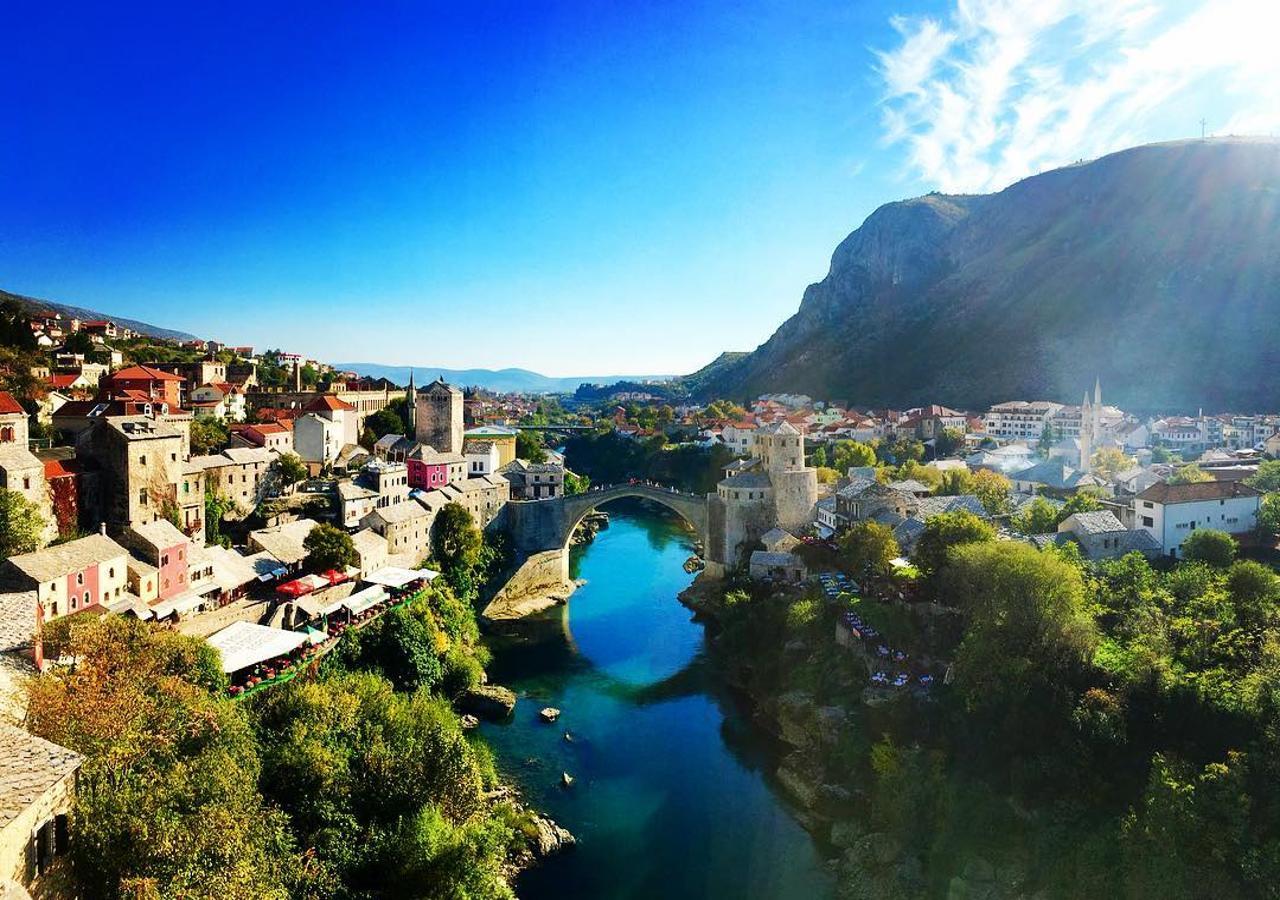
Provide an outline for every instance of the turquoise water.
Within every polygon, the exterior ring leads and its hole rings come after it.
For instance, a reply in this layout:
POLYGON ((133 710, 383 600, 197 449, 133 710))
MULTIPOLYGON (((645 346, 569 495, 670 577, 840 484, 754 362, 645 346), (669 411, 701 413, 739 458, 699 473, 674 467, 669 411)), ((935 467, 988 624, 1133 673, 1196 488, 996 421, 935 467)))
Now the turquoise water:
POLYGON ((811 839, 792 818, 763 774, 775 750, 746 721, 745 712, 703 665, 703 632, 675 597, 693 579, 680 568, 692 551, 691 538, 675 521, 636 505, 608 506, 612 523, 590 544, 573 552, 573 576, 588 579, 564 608, 508 626, 505 634, 491 636, 493 680, 511 687, 521 696, 511 723, 482 727, 505 772, 522 786, 528 801, 548 812, 579 838, 578 847, 521 876, 516 892, 526 900, 549 898, 665 898, 758 898, 762 900, 829 898, 832 885, 811 839), (545 705, 562 709, 560 721, 548 726, 536 714, 545 705), (561 787, 562 771, 576 779, 570 788, 561 787))

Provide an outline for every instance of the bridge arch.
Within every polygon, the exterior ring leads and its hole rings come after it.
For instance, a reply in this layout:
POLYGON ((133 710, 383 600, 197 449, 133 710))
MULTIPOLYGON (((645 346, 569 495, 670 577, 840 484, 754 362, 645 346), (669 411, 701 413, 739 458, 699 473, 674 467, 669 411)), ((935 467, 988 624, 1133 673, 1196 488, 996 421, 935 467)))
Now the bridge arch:
POLYGON ((700 541, 705 545, 707 538, 707 500, 705 496, 684 493, 661 487, 642 483, 611 486, 564 498, 563 530, 560 535, 560 546, 567 548, 576 528, 588 514, 613 501, 626 498, 637 498, 651 501, 670 509, 693 527, 700 541))

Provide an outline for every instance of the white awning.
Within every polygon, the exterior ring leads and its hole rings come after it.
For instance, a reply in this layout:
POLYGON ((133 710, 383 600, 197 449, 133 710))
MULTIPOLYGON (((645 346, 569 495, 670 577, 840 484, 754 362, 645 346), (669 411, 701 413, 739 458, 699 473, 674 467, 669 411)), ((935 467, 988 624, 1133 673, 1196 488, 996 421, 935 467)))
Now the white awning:
POLYGON ((267 660, 286 655, 309 640, 305 633, 274 628, 244 621, 237 621, 206 639, 208 643, 219 651, 222 659, 222 670, 227 673, 237 672, 267 660))
POLYGON ((209 582, 196 589, 185 593, 176 597, 165 600, 151 606, 151 610, 157 619, 164 619, 175 613, 180 616, 195 610, 207 602, 208 594, 216 591, 219 586, 215 583, 209 582))
POLYGON ((416 580, 421 579, 430 582, 440 574, 430 569, 407 569, 399 567, 390 566, 379 569, 365 577, 364 581, 374 584, 395 588, 399 588, 416 580))
POLYGON ((345 607, 354 615, 366 611, 387 598, 386 590, 381 586, 373 586, 360 591, 346 598, 341 605, 345 607))

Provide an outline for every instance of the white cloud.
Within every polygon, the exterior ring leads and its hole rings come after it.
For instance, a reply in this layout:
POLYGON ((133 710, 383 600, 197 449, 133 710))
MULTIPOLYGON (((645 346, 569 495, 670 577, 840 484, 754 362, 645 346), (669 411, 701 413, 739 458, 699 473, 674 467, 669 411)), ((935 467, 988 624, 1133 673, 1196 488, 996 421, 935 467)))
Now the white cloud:
POLYGON ((902 40, 894 48, 876 51, 877 71, 883 81, 882 124, 886 144, 904 147, 907 173, 946 192, 994 190, 1041 170, 1145 141, 1174 135, 1193 136, 1201 114, 1218 133, 1270 133, 1280 128, 1280 101, 1274 91, 1280 80, 1280 54, 1272 44, 1280 24, 1280 0, 955 0, 947 19, 895 17, 890 21, 902 40))

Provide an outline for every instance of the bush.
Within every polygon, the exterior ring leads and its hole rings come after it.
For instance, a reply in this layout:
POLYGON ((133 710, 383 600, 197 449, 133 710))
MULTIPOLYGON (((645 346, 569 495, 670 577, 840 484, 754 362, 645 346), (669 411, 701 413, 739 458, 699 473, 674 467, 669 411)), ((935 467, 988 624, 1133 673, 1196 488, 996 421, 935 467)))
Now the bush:
POLYGON ((1211 529, 1198 529, 1182 543, 1182 552, 1186 560, 1203 562, 1218 568, 1225 568, 1231 565, 1236 555, 1238 544, 1227 532, 1211 529))

